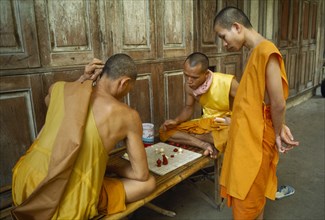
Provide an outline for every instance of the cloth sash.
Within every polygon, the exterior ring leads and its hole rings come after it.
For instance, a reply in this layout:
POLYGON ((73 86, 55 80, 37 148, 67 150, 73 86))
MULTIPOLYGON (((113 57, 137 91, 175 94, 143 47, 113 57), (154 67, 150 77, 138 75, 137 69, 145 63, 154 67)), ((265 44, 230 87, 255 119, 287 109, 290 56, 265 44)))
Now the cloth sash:
POLYGON ((208 71, 208 76, 205 82, 201 85, 195 90, 193 92, 194 96, 199 96, 207 92, 209 89, 211 85, 213 79, 212 78, 213 72, 209 70, 208 71))
POLYGON ((64 92, 64 98, 65 114, 61 125, 56 136, 47 175, 45 179, 41 182, 31 195, 20 205, 12 209, 11 211, 13 219, 29 220, 30 219, 42 220, 51 219, 55 212, 58 206, 66 187, 75 161, 79 152, 84 130, 92 89, 92 81, 87 81, 83 83, 77 82, 65 83, 64 92))

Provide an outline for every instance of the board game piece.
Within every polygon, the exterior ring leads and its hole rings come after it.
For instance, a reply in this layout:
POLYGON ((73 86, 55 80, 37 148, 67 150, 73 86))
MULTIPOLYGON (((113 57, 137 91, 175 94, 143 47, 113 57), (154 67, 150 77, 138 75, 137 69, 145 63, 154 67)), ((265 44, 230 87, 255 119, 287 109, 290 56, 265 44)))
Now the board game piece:
MULTIPOLYGON (((198 158, 202 156, 202 154, 185 149, 179 147, 175 147, 178 149, 178 152, 174 152, 175 146, 174 146, 161 142, 156 144, 149 146, 145 148, 147 155, 149 170, 159 175, 164 175, 198 158), (165 149, 163 154, 167 157, 165 158, 169 157, 167 165, 161 165, 159 168, 157 161, 158 159, 162 160, 162 153, 160 153, 161 148, 165 149), (159 151, 157 154, 156 149, 158 149, 159 151)), ((123 155, 122 158, 129 160, 127 156, 123 155)))

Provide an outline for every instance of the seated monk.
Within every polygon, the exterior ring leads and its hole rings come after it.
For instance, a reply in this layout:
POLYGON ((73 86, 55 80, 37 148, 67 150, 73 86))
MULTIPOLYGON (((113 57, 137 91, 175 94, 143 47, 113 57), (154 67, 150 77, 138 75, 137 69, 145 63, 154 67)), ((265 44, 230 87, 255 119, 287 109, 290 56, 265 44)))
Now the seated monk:
POLYGON ((138 113, 122 102, 120 100, 132 89, 137 77, 136 65, 130 57, 124 54, 117 54, 110 57, 103 68, 103 63, 95 58, 90 64, 86 66, 84 75, 77 82, 56 82, 50 88, 46 101, 48 108, 45 124, 37 138, 24 156, 18 161, 13 170, 13 183, 12 187, 13 201, 16 206, 12 212, 13 219, 90 219, 99 214, 111 214, 125 210, 125 204, 144 198, 155 189, 155 179, 149 173, 145 150, 142 141, 142 124, 138 113), (125 141, 128 155, 131 163, 124 167, 112 167, 117 174, 116 178, 105 178, 106 167, 109 162, 108 155, 120 140, 125 141), (96 82, 88 81, 80 82, 101 72, 96 82))
POLYGON ((218 151, 223 152, 227 141, 228 127, 230 120, 231 113, 230 108, 230 102, 235 96, 238 84, 233 75, 212 72, 208 69, 209 65, 209 61, 207 56, 196 51, 187 57, 184 64, 184 68, 186 99, 185 105, 180 114, 174 119, 165 120, 160 129, 160 139, 163 141, 170 141, 198 147, 204 149, 204 155, 209 155, 215 159, 218 151), (203 114, 201 118, 190 120, 194 112, 195 102, 199 102, 203 109, 203 114))

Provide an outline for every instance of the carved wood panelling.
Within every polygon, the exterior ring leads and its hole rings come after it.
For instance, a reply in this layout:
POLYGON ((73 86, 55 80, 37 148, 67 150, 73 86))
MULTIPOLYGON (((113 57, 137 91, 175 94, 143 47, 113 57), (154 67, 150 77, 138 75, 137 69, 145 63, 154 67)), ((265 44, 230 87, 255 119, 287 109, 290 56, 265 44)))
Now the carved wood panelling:
POLYGON ((280 19, 279 20, 280 23, 279 28, 280 30, 279 35, 280 44, 279 42, 280 47, 283 47, 288 46, 289 35, 290 17, 290 0, 280 0, 279 5, 280 6, 279 15, 280 19))
POLYGON ((308 73, 308 57, 307 48, 302 48, 304 49, 300 51, 300 55, 299 59, 300 63, 300 67, 299 84, 299 91, 305 90, 307 81, 308 73))
POLYGON ((165 0, 157 2, 159 10, 160 19, 162 29, 160 34, 162 47, 162 56, 165 58, 170 58, 183 56, 187 56, 193 50, 192 37, 193 13, 188 13, 189 11, 193 11, 193 2, 184 0, 180 1, 174 1, 165 0))
POLYGON ((309 65, 308 72, 307 82, 306 86, 309 88, 313 86, 313 82, 315 73, 316 59, 316 55, 315 46, 313 45, 309 47, 308 52, 308 61, 309 65))
POLYGON ((302 91, 313 86, 313 82, 315 73, 316 59, 315 60, 316 55, 315 46, 313 45, 309 45, 311 46, 302 47, 300 53, 300 60, 299 67, 300 71, 299 84, 298 91, 302 91))
POLYGON ((29 68, 38 67, 40 66, 36 27, 35 22, 35 17, 33 5, 33 1, 5 0, 7 1, 0 1, 0 28, 1 32, 0 37, 0 69, 8 69, 29 68))
POLYGON ((3 92, 0 93, 0 115, 1 133, 0 142, 1 168, 0 173, 1 183, 1 188, 11 184, 11 170, 21 155, 25 153, 36 136, 36 126, 34 113, 32 100, 31 96, 31 92, 28 88, 27 90, 22 90, 3 92), (13 151, 10 149, 16 149, 13 151))
POLYGON ((198 1, 198 21, 197 23, 201 38, 199 38, 199 51, 200 51, 206 54, 215 54, 217 49, 216 44, 216 37, 217 37, 213 29, 213 16, 215 15, 217 7, 217 2, 215 1, 208 0, 204 0, 202 1, 198 1))
POLYGON ((237 55, 233 54, 235 55, 230 55, 222 57, 218 57, 215 61, 210 62, 211 64, 215 63, 216 65, 216 72, 218 72, 235 75, 238 82, 239 81, 240 81, 242 74, 243 69, 242 68, 241 60, 242 58, 240 54, 237 55))
POLYGON ((309 42, 309 31, 310 25, 309 27, 310 13, 310 2, 308 1, 303 1, 302 14, 302 43, 304 44, 308 44, 309 42))
POLYGON ((302 6, 302 20, 301 24, 302 30, 302 43, 303 45, 312 44, 316 43, 316 28, 317 24, 318 8, 318 3, 314 1, 303 1, 302 6))
POLYGON ((165 106, 165 119, 169 119, 174 118, 180 113, 185 104, 185 93, 184 86, 185 80, 183 76, 183 70, 179 70, 177 71, 168 71, 164 72, 164 86, 165 102, 164 100, 165 106))
POLYGON ((293 0, 292 3, 292 17, 291 34, 291 40, 290 44, 293 46, 300 46, 298 45, 299 39, 299 34, 300 28, 299 24, 301 17, 296 15, 299 15, 300 11, 300 2, 302 1, 297 0, 293 0))
POLYGON ((132 91, 126 96, 126 100, 125 101, 129 106, 138 111, 142 122, 147 123, 152 123, 155 121, 154 118, 155 117, 154 112, 154 107, 153 88, 151 73, 143 73, 138 75, 137 80, 132 91))
POLYGON ((286 50, 282 50, 280 51, 282 55, 285 65, 288 83, 289 89, 289 96, 292 96, 296 94, 297 92, 297 80, 299 72, 298 64, 299 62, 299 53, 298 49, 293 48, 295 49, 286 50))
POLYGON ((43 91, 41 83, 41 79, 39 75, 33 75, 29 76, 20 76, 2 77, 0 81, 0 160, 0 197, 3 197, 2 193, 8 189, 10 189, 11 183, 11 177, 12 175, 11 170, 17 161, 27 150, 41 128, 44 120, 44 115, 46 111, 40 102, 43 102, 43 91))
POLYGON ((98 54, 98 34, 97 25, 95 25, 97 16, 96 17, 95 5, 93 1, 79 0, 70 1, 66 0, 61 1, 47 0, 42 0, 34 2, 37 10, 37 14, 38 28, 42 30, 39 34, 41 44, 43 64, 46 66, 68 66, 88 63, 92 58, 98 54))
POLYGON ((298 72, 299 74, 298 65, 298 51, 296 50, 290 50, 289 55, 290 53, 288 64, 286 69, 287 69, 288 84, 289 84, 290 95, 294 95, 296 92, 296 76, 298 72))
MULTIPOLYGON (((46 111, 44 98, 50 85, 59 80, 75 81, 82 73, 84 65, 96 57, 105 60, 114 53, 126 53, 135 59, 140 74, 134 88, 124 101, 139 112, 142 121, 154 123, 156 132, 165 119, 177 117, 185 103, 184 80, 182 70, 184 60, 192 51, 201 51, 209 56, 210 68, 220 72, 234 74, 239 81, 246 62, 248 50, 244 49, 235 53, 226 51, 218 39, 215 45, 215 36, 212 25, 215 12, 226 6, 237 6, 249 14, 257 29, 268 38, 274 37, 285 58, 291 97, 318 84, 316 77, 321 79, 321 73, 316 73, 321 69, 324 44, 315 41, 323 39, 323 16, 324 2, 316 0, 271 0, 267 2, 252 0, 116 0, 0 0, 0 132, 0 154, 0 190, 0 218, 9 211, 2 209, 10 204, 11 167, 24 152, 44 123, 46 111)), ((201 107, 196 104, 194 118, 201 116, 201 107)))
POLYGON ((129 54, 134 60, 142 60, 155 59, 156 55, 155 28, 155 14, 154 3, 153 1, 145 0, 130 1, 126 0, 116 0, 112 6, 111 3, 105 3, 106 7, 105 12, 107 12, 106 21, 102 21, 111 26, 105 30, 106 34, 110 35, 113 42, 112 47, 112 53, 116 53, 121 52, 129 54))

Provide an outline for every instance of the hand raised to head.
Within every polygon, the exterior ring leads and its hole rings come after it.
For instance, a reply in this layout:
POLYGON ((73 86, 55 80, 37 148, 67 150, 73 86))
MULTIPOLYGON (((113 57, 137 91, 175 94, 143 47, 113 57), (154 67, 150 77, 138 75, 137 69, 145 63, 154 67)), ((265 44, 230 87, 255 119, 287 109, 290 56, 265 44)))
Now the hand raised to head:
POLYGON ((84 74, 78 79, 78 81, 83 82, 87 80, 89 80, 96 81, 98 77, 101 73, 104 66, 104 62, 96 58, 94 58, 90 63, 85 66, 84 74))

